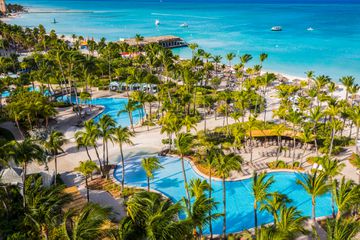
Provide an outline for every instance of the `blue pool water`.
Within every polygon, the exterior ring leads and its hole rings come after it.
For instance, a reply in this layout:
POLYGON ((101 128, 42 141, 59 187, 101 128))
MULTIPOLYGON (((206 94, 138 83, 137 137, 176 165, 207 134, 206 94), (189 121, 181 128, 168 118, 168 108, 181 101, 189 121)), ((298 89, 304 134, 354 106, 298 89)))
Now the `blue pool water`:
MULTIPOLYGON (((19 3, 33 8, 32 12, 21 17, 7 20, 11 23, 27 26, 36 26, 42 23, 48 30, 54 29, 60 34, 70 35, 74 33, 86 37, 93 37, 97 39, 104 37, 109 40, 117 40, 134 36, 138 33, 144 36, 167 35, 177 35, 189 42, 196 42, 204 49, 215 55, 225 56, 229 51, 238 54, 250 53, 255 57, 251 64, 258 63, 258 55, 263 52, 269 53, 269 58, 264 64, 264 69, 282 72, 295 75, 304 76, 304 71, 313 70, 318 74, 327 74, 336 80, 342 75, 354 75, 360 81, 360 11, 360 0, 182 0, 93 0, 89 1, 77 0, 9 0, 8 2, 19 3), (270 28, 277 25, 283 26, 283 32, 271 32, 270 28), (183 23, 189 23, 189 28, 178 27, 183 23), (158 28, 154 23, 157 18, 161 23, 158 28), (53 18, 56 18, 57 24, 52 24, 53 18), (311 26, 315 31, 306 31, 311 26)), ((184 57, 190 57, 190 49, 183 48, 174 51, 184 57)))
MULTIPOLYGON (((5 92, 4 90, 1 94, 1 97, 4 98, 6 98, 10 96, 11 92, 7 90, 5 92)), ((46 90, 44 92, 44 96, 51 96, 52 93, 50 92, 52 91, 46 90)), ((34 86, 33 88, 32 86, 27 89, 32 92, 33 90, 34 92, 34 86)), ((35 91, 36 91, 40 92, 40 88, 36 87, 35 86, 35 91)))
MULTIPOLYGON (((92 100, 92 104, 105 106, 105 108, 103 112, 95 118, 95 121, 98 121, 104 114, 108 114, 109 115, 120 125, 124 127, 126 126, 130 127, 130 122, 128 112, 122 113, 118 116, 119 111, 124 109, 128 101, 128 99, 124 98, 98 98, 92 100)), ((136 110, 132 113, 133 119, 133 124, 135 125, 140 122, 141 118, 143 114, 143 109, 138 109, 140 110, 136 110)))
MULTIPOLYGON (((253 197, 251 192, 252 178, 244 180, 226 183, 227 213, 227 232, 231 233, 254 227, 253 202, 253 197)), ((180 159, 172 157, 159 157, 163 168, 155 172, 154 178, 151 182, 151 188, 159 191, 166 195, 174 202, 180 201, 185 195, 184 185, 180 159)), ((271 188, 271 191, 278 191, 286 195, 293 200, 292 204, 296 206, 306 216, 311 216, 311 198, 296 182, 301 176, 295 173, 280 172, 278 173, 270 173, 269 175, 274 177, 275 181, 271 188)), ((141 166, 141 157, 126 160, 125 165, 125 183, 132 186, 143 187, 147 186, 146 176, 144 171, 141 166)), ((317 217, 331 215, 331 197, 329 193, 325 195, 317 198, 316 213, 317 217)), ((219 203, 217 211, 223 212, 222 198, 222 181, 213 181, 213 197, 219 203)), ((188 180, 196 178, 205 179, 193 170, 189 162, 185 161, 185 167, 188 180)), ((268 223, 273 221, 271 215, 264 211, 259 214, 259 223, 262 224, 268 223)), ((222 218, 213 222, 213 232, 217 234, 222 234, 222 218)), ((114 175, 116 179, 121 180, 121 166, 115 170, 114 175)), ((208 229, 204 232, 208 234, 208 229)))
MULTIPOLYGON (((121 113, 119 116, 118 113, 119 111, 125 109, 125 105, 128 103, 128 99, 124 98, 95 98, 91 100, 86 102, 80 102, 83 104, 87 104, 100 105, 104 106, 104 111, 95 118, 94 119, 96 123, 102 116, 106 114, 110 116, 115 120, 117 124, 123 127, 130 127, 130 123, 129 116, 127 112, 121 113)), ((133 124, 135 125, 140 122, 140 121, 144 114, 144 110, 143 109, 139 109, 132 112, 133 119, 133 124)), ((67 101, 67 97, 63 96, 58 98, 58 101, 67 101)), ((76 103, 76 101, 75 97, 72 97, 71 100, 72 103, 76 103)))

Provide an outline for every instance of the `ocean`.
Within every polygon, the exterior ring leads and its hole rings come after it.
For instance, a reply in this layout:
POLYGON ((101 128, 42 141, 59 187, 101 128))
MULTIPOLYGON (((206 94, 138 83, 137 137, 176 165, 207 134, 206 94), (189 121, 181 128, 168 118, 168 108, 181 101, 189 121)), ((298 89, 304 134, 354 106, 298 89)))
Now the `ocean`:
MULTIPOLYGON (((327 74, 336 81, 342 76, 349 75, 355 76, 360 84, 360 0, 317 0, 313 1, 307 0, 224 0, 184 0, 180 1, 170 0, 54 0, 49 1, 39 0, 12 0, 8 3, 18 3, 30 8, 31 12, 18 18, 6 20, 10 23, 26 26, 36 26, 42 23, 48 30, 55 29, 60 34, 68 35, 75 34, 97 39, 104 37, 108 40, 115 40, 131 37, 138 33, 144 36, 170 35, 178 35, 188 42, 196 42, 203 49, 214 55, 220 55, 224 57, 227 53, 232 52, 238 55, 249 53, 255 58, 248 65, 258 64, 259 60, 258 55, 264 52, 270 56, 263 65, 264 70, 279 72, 297 76, 304 77, 306 71, 313 70, 318 75, 327 74), (283 32, 273 32, 269 29, 273 26, 282 26, 283 32), (188 23, 188 28, 179 27, 183 23, 188 23), (160 26, 155 26, 155 20, 160 20, 160 26), (52 24, 54 17, 58 23, 52 24), (311 26, 314 30, 308 31, 311 26)), ((190 57, 191 51, 185 47, 173 51, 183 57, 190 57)))

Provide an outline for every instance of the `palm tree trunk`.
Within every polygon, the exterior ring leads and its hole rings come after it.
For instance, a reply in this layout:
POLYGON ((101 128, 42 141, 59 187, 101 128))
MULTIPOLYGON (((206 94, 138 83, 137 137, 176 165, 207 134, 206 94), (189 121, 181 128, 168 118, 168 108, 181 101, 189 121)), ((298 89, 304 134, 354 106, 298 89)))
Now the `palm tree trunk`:
POLYGON ((134 126, 133 127, 133 122, 132 113, 131 112, 127 113, 129 114, 129 118, 132 130, 133 130, 133 133, 135 133, 134 126))
MULTIPOLYGON (((331 200, 332 216, 334 220, 336 215, 335 212, 335 207, 333 191, 329 191, 331 192, 331 200)), ((333 180, 330 176, 330 184, 332 187, 333 183, 333 180)))
POLYGON ((57 168, 57 156, 55 152, 54 156, 55 154, 54 158, 55 168, 55 174, 54 183, 56 186, 57 182, 57 171, 58 173, 57 168))
POLYGON ((316 123, 315 121, 314 130, 314 142, 317 156, 319 156, 318 148, 317 135, 316 123))
POLYGON ((359 138, 359 127, 357 127, 356 134, 356 138, 355 142, 356 146, 356 153, 359 154, 359 147, 357 142, 359 138))
MULTIPOLYGON (((209 176, 209 197, 211 200, 212 194, 212 172, 211 167, 210 165, 209 176)), ((210 240, 212 240, 213 236, 212 227, 212 221, 211 217, 210 218, 209 225, 210 236, 210 240)), ((211 212, 210 210, 209 215, 211 216, 211 212)))
POLYGON ((312 215, 314 225, 316 222, 316 216, 315 209, 316 201, 314 195, 312 198, 312 215))
POLYGON ((21 138, 25 138, 23 133, 20 127, 19 123, 17 119, 15 119, 15 122, 19 132, 21 133, 19 134, 23 137, 21 138))
POLYGON ((251 128, 250 131, 250 160, 251 164, 253 160, 253 148, 252 135, 251 128))
POLYGON ((121 187, 121 191, 125 190, 124 189, 125 173, 124 159, 122 145, 121 143, 119 144, 121 156, 122 166, 122 174, 121 187))
POLYGON ((187 206, 190 211, 191 208, 190 195, 189 193, 187 179, 185 169, 183 156, 181 156, 181 161, 183 176, 185 187, 187 197, 188 201, 188 206, 187 206))
POLYGON ((105 169, 106 163, 106 144, 104 138, 103 140, 103 148, 102 146, 103 150, 103 165, 105 169))
POLYGON ((87 202, 91 201, 89 199, 89 194, 88 181, 88 176, 86 176, 85 179, 86 188, 87 194, 87 202))
POLYGON ((92 159, 89 153, 88 147, 86 145, 85 147, 87 155, 89 158, 89 160, 93 161, 92 160, 92 159))
POLYGON ((102 163, 96 146, 94 146, 95 151, 98 159, 100 168, 101 175, 103 178, 104 174, 102 163))
POLYGON ((295 155, 296 141, 296 137, 295 139, 296 134, 294 130, 293 146, 293 158, 292 163, 296 162, 295 161, 295 155))
POLYGON ((278 147, 276 160, 280 159, 279 158, 279 157, 281 150, 282 146, 281 145, 281 137, 279 134, 277 137, 278 143, 278 147))
POLYGON ((349 138, 351 138, 352 134, 353 122, 351 122, 350 125, 349 138))
POLYGON ((333 148, 334 136, 334 128, 332 128, 331 135, 331 141, 329 151, 329 156, 331 156, 333 148))
POLYGON ((26 175, 27 166, 26 161, 23 165, 23 174, 22 178, 23 184, 22 192, 23 198, 23 205, 24 209, 26 208, 26 204, 25 191, 26 175))
POLYGON ((224 210, 222 211, 224 211, 223 222, 223 239, 226 239, 226 184, 224 176, 222 180, 223 186, 223 206, 224 210))
POLYGON ((255 199, 254 204, 254 216, 255 232, 255 238, 257 238, 258 223, 257 214, 257 203, 255 199))
POLYGON ((150 179, 151 178, 147 177, 147 183, 148 187, 147 188, 148 192, 150 192, 150 179))

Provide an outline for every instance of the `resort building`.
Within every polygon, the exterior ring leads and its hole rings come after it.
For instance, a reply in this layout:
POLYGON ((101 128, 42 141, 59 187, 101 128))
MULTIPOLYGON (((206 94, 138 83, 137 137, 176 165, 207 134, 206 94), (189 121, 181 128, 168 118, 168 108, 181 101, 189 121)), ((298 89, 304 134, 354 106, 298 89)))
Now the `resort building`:
POLYGON ((182 38, 176 36, 172 36, 171 35, 167 36, 162 36, 148 37, 144 37, 141 41, 137 41, 135 38, 125 39, 119 40, 126 43, 131 46, 142 46, 153 43, 157 43, 158 44, 165 48, 173 48, 184 47, 188 45, 182 38))
POLYGON ((6 13, 6 5, 5 0, 0 0, 0 11, 1 15, 5 15, 6 13))

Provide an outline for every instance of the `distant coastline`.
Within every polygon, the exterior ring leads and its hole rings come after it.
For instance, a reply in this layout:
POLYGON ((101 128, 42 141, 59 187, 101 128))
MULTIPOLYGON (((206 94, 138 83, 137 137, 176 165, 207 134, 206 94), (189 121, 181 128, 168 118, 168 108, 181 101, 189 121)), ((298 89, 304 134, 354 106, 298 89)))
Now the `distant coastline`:
MULTIPOLYGON (((103 5, 98 8, 94 6, 98 1, 91 2, 85 6, 80 3, 69 5, 70 1, 65 1, 61 3, 38 3, 30 1, 26 1, 27 15, 17 14, 1 20, 11 24, 15 24, 27 27, 37 26, 41 23, 48 30, 55 29, 59 35, 71 36, 72 33, 99 40, 103 37, 110 41, 115 41, 121 38, 129 38, 138 33, 144 36, 151 36, 175 34, 189 42, 198 43, 204 50, 223 57, 223 63, 227 63, 226 54, 232 52, 239 55, 246 53, 256 56, 262 52, 269 53, 269 62, 264 66, 265 70, 283 73, 291 78, 304 78, 307 71, 313 70, 316 75, 326 74, 336 81, 344 75, 354 75, 360 83, 360 59, 360 47, 356 46, 351 39, 357 34, 357 28, 345 25, 330 25, 322 26, 312 20, 299 21, 290 24, 302 24, 298 26, 287 26, 282 17, 288 14, 292 19, 291 10, 283 14, 279 13, 275 20, 269 21, 266 26, 260 24, 258 20, 236 20, 228 22, 232 17, 224 17, 227 6, 220 5, 221 12, 214 10, 213 2, 204 5, 204 11, 196 11, 197 2, 193 9, 181 12, 176 7, 157 3, 149 3, 150 7, 137 5, 135 0, 133 4, 128 5, 126 0, 122 6, 113 2, 103 5), (284 31, 280 33, 271 33, 269 29, 273 25, 283 25, 284 31), (328 38, 326 26, 334 26, 332 38, 328 38), (189 27, 185 29, 179 28, 179 25, 184 22, 188 23, 189 27), (161 25, 156 28, 154 23, 157 18, 161 21, 161 25), (51 24, 54 17, 59 23, 55 25, 51 24), (313 32, 305 31, 310 27, 314 28, 313 32), (205 8, 208 4, 212 8, 205 8), (345 27, 346 32, 342 33, 345 27)), ((184 58, 191 58, 191 50, 181 49, 174 52, 184 58)), ((310 16, 314 14, 315 4, 313 8, 306 7, 305 11, 309 11, 310 16)), ((321 22, 328 21, 328 13, 323 20, 320 16, 321 22)), ((266 9, 269 7, 260 5, 259 15, 262 8, 266 9)), ((252 10, 235 10, 251 13, 252 10)), ((297 5, 293 9, 304 8, 297 5)), ((233 63, 237 63, 238 59, 236 56, 233 63)), ((326 6, 326 10, 332 6, 326 6)), ((281 11, 280 7, 275 11, 281 11)), ((339 17, 334 15, 333 19, 339 17)))

